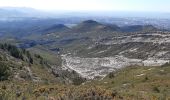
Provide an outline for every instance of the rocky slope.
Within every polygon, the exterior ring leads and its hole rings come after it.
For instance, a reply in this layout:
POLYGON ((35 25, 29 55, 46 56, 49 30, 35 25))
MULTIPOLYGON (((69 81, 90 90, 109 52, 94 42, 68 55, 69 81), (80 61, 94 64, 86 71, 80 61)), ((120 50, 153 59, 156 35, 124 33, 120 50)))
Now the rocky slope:
POLYGON ((120 27, 114 25, 110 25, 104 24, 91 20, 87 20, 82 22, 71 28, 67 31, 45 34, 37 39, 33 41, 35 45, 41 45, 46 48, 61 55, 65 55, 62 58, 62 67, 69 70, 73 70, 77 72, 82 76, 89 79, 97 77, 105 77, 108 73, 126 66, 134 65, 153 66, 159 66, 166 63, 170 60, 169 48, 170 44, 169 42, 170 36, 168 31, 160 31, 152 25, 139 25, 120 27))
POLYGON ((50 62, 44 58, 39 54, 27 51, 28 50, 18 48, 15 46, 8 44, 0 44, 0 70, 1 68, 0 75, 0 81, 8 80, 11 81, 16 80, 21 81, 36 82, 40 83, 49 82, 55 83, 74 84, 80 84, 86 80, 82 78, 76 72, 64 70, 58 65, 50 62), (79 79, 79 81, 74 81, 77 79, 79 79))
MULTIPOLYGON (((5 100, 13 100, 14 97, 17 100, 40 100, 44 99, 49 100, 75 100, 92 99, 109 100, 113 99, 117 100, 128 99, 142 100, 169 99, 170 89, 169 73, 170 69, 169 65, 170 57, 170 40, 170 32, 160 31, 156 30, 151 26, 136 26, 135 32, 125 32, 110 30, 114 27, 107 26, 94 21, 85 21, 78 31, 62 31, 54 33, 45 34, 40 37, 32 39, 27 39, 16 41, 12 40, 12 43, 20 47, 20 48, 6 44, 0 45, 0 68, 3 70, 0 70, 0 99, 5 100), (21 48, 25 48, 28 50, 22 49, 21 48)), ((56 25, 51 28, 55 30, 56 25)), ((65 29, 63 25, 59 26, 65 29)))
POLYGON ((128 66, 160 66, 164 64, 169 63, 169 60, 153 59, 141 60, 143 59, 132 59, 121 56, 108 57, 98 58, 85 58, 75 57, 65 56, 65 54, 62 58, 63 62, 62 65, 63 69, 73 70, 80 74, 81 76, 86 78, 88 79, 103 78, 111 72, 116 72, 118 70, 128 66))

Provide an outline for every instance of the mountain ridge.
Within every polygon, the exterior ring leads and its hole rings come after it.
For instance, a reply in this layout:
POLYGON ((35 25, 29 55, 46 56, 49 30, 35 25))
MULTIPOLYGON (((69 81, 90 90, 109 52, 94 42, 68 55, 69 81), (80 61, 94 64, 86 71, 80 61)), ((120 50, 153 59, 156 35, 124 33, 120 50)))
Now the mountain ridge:
POLYGON ((95 31, 99 31, 97 32, 102 31, 107 31, 105 30, 110 31, 115 31, 119 29, 119 27, 115 25, 106 25, 93 20, 87 20, 85 21, 84 21, 78 24, 74 27, 73 26, 72 31, 77 32, 84 32, 95 31))
POLYGON ((69 31, 71 29, 63 24, 56 24, 51 26, 50 27, 43 30, 41 31, 44 33, 49 33, 58 32, 62 32, 69 31))

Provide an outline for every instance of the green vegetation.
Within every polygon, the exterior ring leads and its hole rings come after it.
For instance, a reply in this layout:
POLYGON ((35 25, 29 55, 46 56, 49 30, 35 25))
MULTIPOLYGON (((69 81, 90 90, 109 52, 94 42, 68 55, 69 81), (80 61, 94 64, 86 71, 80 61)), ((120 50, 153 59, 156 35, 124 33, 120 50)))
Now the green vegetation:
POLYGON ((16 58, 22 59, 23 61, 23 58, 22 51, 20 50, 15 46, 8 44, 0 44, 0 48, 9 52, 11 55, 12 56, 16 58))
POLYGON ((25 98, 28 100, 42 100, 46 99, 53 100, 82 100, 87 99, 92 100, 96 99, 103 100, 113 100, 111 99, 118 100, 169 100, 170 98, 170 66, 168 65, 169 66, 159 67, 128 67, 119 71, 115 73, 111 73, 106 77, 102 80, 95 80, 88 82, 86 82, 80 85, 65 85, 58 83, 53 83, 47 80, 49 84, 45 83, 37 83, 26 81, 21 83, 21 82, 14 81, 8 82, 5 81, 0 83, 1 90, 5 91, 2 93, 9 93, 7 94, 2 94, 5 95, 3 96, 8 95, 9 99, 7 100, 13 100, 11 98, 17 98, 17 100, 23 100, 21 99, 25 98), (4 83, 5 85, 5 89, 3 89, 4 87, 4 83))
POLYGON ((3 62, 0 62, 0 81, 7 80, 10 75, 10 70, 8 65, 3 62))
MULTIPOLYGON (((5 51, 9 52, 10 55, 18 59, 22 59, 21 60, 29 62, 31 64, 35 63, 34 62, 34 58, 30 52, 24 49, 18 48, 16 46, 9 44, 5 44, 7 43, 3 44, 0 44, 0 49, 4 50, 5 51)), ((43 58, 39 55, 35 54, 34 56, 41 61, 38 62, 41 64, 43 64, 45 62, 43 58)))
POLYGON ((40 78, 40 77, 45 78, 41 80, 51 79, 55 80, 55 79, 52 74, 50 74, 47 72, 46 71, 48 70, 47 65, 48 65, 44 59, 39 55, 31 53, 28 51, 24 49, 17 48, 16 46, 8 44, 4 43, 6 44, 0 44, 0 81, 9 80, 15 80, 15 78, 19 79, 20 80, 39 80, 35 78, 37 77, 40 78), (54 78, 49 78, 52 77, 54 78), (42 73, 39 73, 40 72, 42 73))
POLYGON ((84 82, 86 81, 86 80, 80 77, 76 77, 74 78, 73 79, 73 84, 76 85, 80 85, 84 82))
MULTIPOLYGON (((86 81, 88 80, 82 78, 74 71, 71 72, 67 71, 61 73, 61 72, 55 74, 49 70, 48 64, 45 59, 41 54, 34 54, 26 50, 4 44, 1 44, 0 55, 0 100, 15 100, 13 99, 20 100, 82 100, 86 99, 91 100, 113 100, 111 99, 118 100, 170 100, 170 66, 168 63, 162 66, 158 67, 143 67, 139 66, 127 67, 116 72, 111 73, 107 76, 101 80, 92 80, 86 81), (11 54, 12 50, 15 50, 14 55, 11 54), (66 81, 69 77, 72 81, 66 81), (18 56, 22 55, 23 59, 18 56)), ((46 57, 52 58, 51 54, 47 53, 42 53, 45 55, 50 55, 46 57)))

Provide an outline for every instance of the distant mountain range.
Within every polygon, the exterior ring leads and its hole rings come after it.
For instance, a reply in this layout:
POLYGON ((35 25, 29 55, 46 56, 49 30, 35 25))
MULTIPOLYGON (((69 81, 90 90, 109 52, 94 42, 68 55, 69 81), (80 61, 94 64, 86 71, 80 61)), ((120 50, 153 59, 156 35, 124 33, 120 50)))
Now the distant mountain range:
MULTIPOLYGON (((38 33, 34 30, 38 30, 38 32, 40 32, 44 31, 40 28, 43 28, 47 32, 48 28, 52 27, 58 24, 64 24, 70 26, 68 27, 73 26, 85 20, 91 19, 101 23, 97 23, 96 27, 92 27, 97 29, 94 30, 108 30, 106 31, 110 30, 114 31, 118 29, 118 27, 135 25, 152 25, 158 28, 164 28, 169 30, 170 24, 169 25, 170 22, 169 17, 170 19, 170 14, 166 13, 153 13, 133 12, 83 12, 55 11, 44 11, 31 8, 21 7, 1 7, 0 10, 0 34, 9 34, 13 33, 18 34, 27 34, 30 29, 31 31, 31 26, 36 27, 28 34, 33 33, 38 33), (8 29, 11 30, 11 27, 13 27, 12 31, 8 31, 6 32, 5 26, 8 29), (100 25, 98 24, 103 23, 108 24, 106 25, 100 25), (21 28, 20 31, 14 29, 18 28, 17 27, 21 28), (22 28, 20 27, 22 27, 26 28, 24 32, 22 28), (113 25, 111 24, 115 24, 118 26, 113 25)), ((84 31, 79 29, 83 26, 79 25, 79 27, 75 27, 74 29, 75 33, 77 31, 84 31)), ((124 30, 127 31, 129 27, 124 27, 123 31, 124 30)), ((81 23, 83 25, 88 24, 90 23, 81 23)), ((89 25, 85 25, 89 27, 91 27, 89 25)), ((54 29, 53 31, 49 31, 51 32, 55 31, 54 29)))
POLYGON ((14 18, 30 18, 28 17, 35 18, 59 18, 82 17, 86 18, 91 17, 116 17, 120 18, 129 17, 135 17, 152 18, 170 18, 170 14, 168 13, 164 13, 148 12, 124 12, 108 11, 102 12, 88 11, 90 12, 84 11, 48 11, 38 10, 33 8, 21 7, 1 7, 0 10, 0 14, 1 18, 0 18, 1 20, 7 18, 5 19, 14 18))
POLYGON ((105 25, 95 21, 91 20, 86 20, 88 21, 82 21, 84 22, 80 23, 74 27, 73 26, 72 31, 77 32, 81 32, 96 31, 118 31, 119 29, 119 27, 115 25, 105 25))
MULTIPOLYGON (((0 11, 1 18, 0 19, 0 100, 13 100, 14 97, 17 100, 23 99, 40 100, 42 99, 47 100, 82 100, 87 99, 94 100, 92 99, 107 100, 118 99, 122 100, 125 99, 140 100, 161 99, 163 100, 170 97, 170 78, 170 32, 167 30, 170 26, 170 20, 166 19, 134 18, 136 17, 130 18, 129 17, 123 18, 113 18, 113 16, 121 16, 117 13, 107 13, 103 14, 105 12, 90 14, 84 13, 78 14, 72 13, 64 14, 65 16, 61 18, 52 18, 61 15, 56 15, 52 13, 43 12, 38 10, 27 8, 18 8, 9 7, 5 8, 1 8, 0 11), (101 17, 102 14, 107 17, 101 17), (164 25, 166 25, 166 29, 164 29, 164 25), (109 19, 108 16, 112 16, 109 19), (98 17, 93 17, 97 15, 98 17)), ((124 14, 132 16, 129 12, 124 14)))
MULTIPOLYGON (((70 29, 68 32, 73 33, 75 32, 78 33, 95 32, 134 32, 149 31, 155 31, 160 30, 152 25, 138 25, 126 26, 120 27, 116 25, 112 24, 103 24, 93 20, 87 20, 85 21, 84 21, 71 28, 70 29)), ((64 26, 63 24, 62 26, 64 26)))
MULTIPOLYGON (((99 33, 104 35, 105 33, 114 32, 134 32, 149 31, 153 31, 160 30, 158 29, 152 25, 136 25, 119 27, 119 26, 112 24, 106 24, 100 23, 96 21, 92 20, 88 20, 81 22, 76 25, 72 27, 69 27, 63 24, 59 24, 57 20, 50 19, 48 20, 28 20, 9 22, 1 22, 0 25, 0 30, 1 36, 7 36, 18 37, 22 37, 31 35, 35 35, 53 33, 59 33, 63 35, 64 34, 72 34, 72 35, 76 33, 82 33, 93 32, 93 35, 99 33)), ((89 34, 82 34, 86 36, 89 34)))
POLYGON ((47 33, 58 32, 64 32, 69 30, 71 29, 63 24, 55 24, 57 25, 50 26, 50 27, 43 30, 42 31, 43 33, 47 33))
POLYGON ((135 32, 140 31, 138 32, 143 31, 152 31, 156 30, 154 31, 158 30, 160 29, 158 29, 152 25, 134 25, 132 26, 125 26, 121 28, 121 31, 126 32, 135 32))
POLYGON ((25 18, 26 17, 27 18, 32 17, 41 18, 46 16, 47 18, 47 16, 44 12, 31 8, 17 7, 19 8, 15 7, 3 7, 1 8, 0 9, 0 13, 1 19, 4 18, 2 19, 8 18, 6 19, 11 18, 17 18, 15 19, 20 18, 25 18))

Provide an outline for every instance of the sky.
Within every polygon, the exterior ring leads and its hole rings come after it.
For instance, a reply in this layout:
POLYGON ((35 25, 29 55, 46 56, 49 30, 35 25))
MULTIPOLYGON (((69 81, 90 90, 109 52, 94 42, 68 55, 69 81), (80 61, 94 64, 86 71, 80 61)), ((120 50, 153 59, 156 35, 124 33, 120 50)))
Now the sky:
POLYGON ((170 12, 170 0, 0 0, 0 7, 29 7, 37 9, 46 10, 60 10, 77 11, 84 11, 82 10, 89 11, 134 11, 151 12, 170 12))

